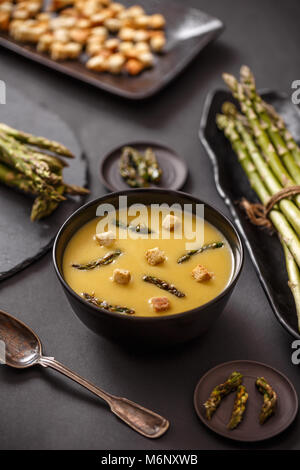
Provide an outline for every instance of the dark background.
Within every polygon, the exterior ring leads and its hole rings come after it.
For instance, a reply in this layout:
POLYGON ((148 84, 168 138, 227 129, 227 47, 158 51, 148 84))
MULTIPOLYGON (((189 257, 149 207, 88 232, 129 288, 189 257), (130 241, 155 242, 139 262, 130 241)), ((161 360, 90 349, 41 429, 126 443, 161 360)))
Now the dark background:
MULTIPOLYGON (((37 368, 21 372, 0 367, 0 449, 228 449, 243 448, 300 449, 300 417, 280 436, 264 443, 251 445, 234 443, 211 433, 199 421, 194 411, 192 399, 195 385, 204 372, 222 362, 237 359, 250 359, 265 362, 286 373, 300 393, 299 368, 291 363, 291 338, 275 319, 248 257, 239 283, 221 319, 206 336, 175 350, 146 354, 138 350, 129 352, 93 334, 75 318, 56 278, 49 253, 25 271, 0 284, 0 307, 26 322, 41 336, 46 355, 52 355, 90 380, 115 394, 125 396, 159 412, 170 419, 171 427, 167 434, 157 441, 147 440, 118 421, 99 400, 55 372, 37 368)), ((197 135, 203 102, 208 91, 223 86, 220 76, 223 71, 237 73, 241 64, 247 63, 254 71, 260 88, 267 87, 291 93, 291 82, 299 78, 300 0, 273 1, 269 0, 184 0, 184 4, 197 7, 225 21, 226 30, 219 39, 204 50, 180 77, 158 95, 145 102, 129 102, 64 77, 1 49, 0 54, 0 79, 53 110, 69 123, 77 135, 89 158, 92 196, 104 195, 105 191, 98 178, 99 159, 111 148, 125 141, 151 139, 173 147, 189 164, 189 177, 184 189, 208 201, 228 214, 227 210, 216 191, 209 159, 200 144, 197 135)))

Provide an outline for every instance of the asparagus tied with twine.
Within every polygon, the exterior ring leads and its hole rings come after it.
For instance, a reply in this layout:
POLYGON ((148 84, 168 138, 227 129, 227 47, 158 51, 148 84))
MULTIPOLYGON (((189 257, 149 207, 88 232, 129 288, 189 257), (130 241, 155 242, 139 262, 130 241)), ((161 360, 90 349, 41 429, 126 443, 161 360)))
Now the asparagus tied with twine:
POLYGON ((66 195, 85 195, 89 193, 87 189, 76 185, 68 184, 64 182, 62 173, 64 168, 69 165, 60 157, 74 158, 74 156, 70 150, 62 144, 43 137, 37 137, 33 135, 13 128, 3 123, 0 123, 0 182, 9 187, 35 197, 31 213, 31 220, 35 221, 48 216, 58 207, 61 202, 67 200, 66 195))
POLYGON ((283 120, 272 106, 265 102, 257 92, 254 77, 248 66, 242 66, 240 82, 233 76, 229 74, 223 74, 223 79, 232 92, 234 98, 239 102, 240 110, 232 103, 224 103, 222 107, 222 114, 218 114, 216 118, 217 125, 223 132, 229 141, 247 177, 252 188, 258 196, 260 203, 253 203, 244 198, 240 203, 251 222, 258 226, 277 231, 284 253, 289 281, 287 281, 294 298, 298 319, 298 328, 300 332, 300 165, 300 150, 283 120))

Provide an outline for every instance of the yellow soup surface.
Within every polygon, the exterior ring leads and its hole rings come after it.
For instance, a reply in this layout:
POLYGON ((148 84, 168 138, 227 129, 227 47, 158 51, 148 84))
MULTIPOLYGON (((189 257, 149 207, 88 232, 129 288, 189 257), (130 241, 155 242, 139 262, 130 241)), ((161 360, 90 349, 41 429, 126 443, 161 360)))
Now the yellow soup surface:
MULTIPOLYGON (((159 239, 152 239, 150 235, 134 233, 125 228, 116 227, 116 238, 111 246, 100 246, 95 239, 95 234, 99 232, 99 221, 104 220, 99 217, 91 220, 79 229, 73 236, 66 247, 63 260, 63 272, 65 280, 74 291, 80 295, 84 293, 92 294, 98 299, 105 301, 109 304, 123 306, 134 310, 136 316, 155 316, 170 315, 183 312, 200 306, 211 300, 223 291, 231 279, 233 266, 232 253, 228 243, 221 232, 209 223, 190 213, 182 220, 181 215, 171 212, 180 219, 179 226, 172 232, 162 227, 162 222, 167 212, 151 209, 151 216, 148 208, 148 215, 140 216, 138 221, 142 227, 149 227, 159 239), (178 258, 188 252, 186 244, 195 241, 195 233, 197 222, 201 224, 203 231, 203 239, 199 246, 210 243, 223 241, 224 245, 220 248, 208 250, 193 256, 187 261, 181 264, 177 263, 178 258), (111 264, 100 266, 90 270, 79 270, 71 265, 76 264, 83 264, 96 260, 117 249, 121 250, 121 255, 115 258, 111 264), (185 297, 180 298, 152 284, 146 283, 143 279, 143 275, 150 275, 168 282, 184 293, 185 297), (147 250, 156 247, 163 251, 166 257, 164 262, 155 266, 149 265, 145 255, 147 250), (167 297, 170 303, 169 310, 162 312, 155 312, 149 300, 154 297, 167 297), (199 264, 207 269, 212 275, 210 280, 198 282, 192 277, 192 270, 199 264), (119 284, 113 280, 113 272, 116 268, 129 270, 132 278, 128 284, 119 284)), ((123 220, 125 208, 117 212, 115 220, 123 220)), ((128 224, 136 225, 133 221, 133 217, 128 217, 128 224)))

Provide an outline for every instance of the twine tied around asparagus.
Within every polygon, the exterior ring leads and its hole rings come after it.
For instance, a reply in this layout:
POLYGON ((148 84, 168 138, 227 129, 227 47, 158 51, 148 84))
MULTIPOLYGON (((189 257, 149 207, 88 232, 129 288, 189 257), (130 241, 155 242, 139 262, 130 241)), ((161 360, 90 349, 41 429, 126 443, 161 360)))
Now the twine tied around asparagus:
POLYGON ((279 201, 283 199, 292 197, 300 193, 300 185, 296 185, 284 188, 275 194, 269 199, 268 203, 264 205, 259 203, 251 203, 244 197, 240 202, 240 207, 244 209, 248 218, 252 224, 268 229, 273 232, 273 227, 271 222, 268 217, 270 212, 273 208, 279 201))

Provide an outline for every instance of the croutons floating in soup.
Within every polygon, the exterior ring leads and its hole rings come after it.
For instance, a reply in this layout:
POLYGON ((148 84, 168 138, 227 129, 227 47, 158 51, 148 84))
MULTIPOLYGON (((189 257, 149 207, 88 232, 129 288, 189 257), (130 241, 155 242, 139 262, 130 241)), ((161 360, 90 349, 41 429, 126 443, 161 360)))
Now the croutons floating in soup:
POLYGON ((219 295, 231 280, 233 259, 229 245, 222 233, 205 220, 191 213, 164 210, 150 206, 137 218, 129 215, 127 209, 121 209, 110 215, 103 217, 96 217, 80 228, 70 240, 65 250, 63 262, 64 278, 71 288, 88 302, 103 309, 127 315, 144 316, 159 316, 176 314, 199 307, 219 295))

